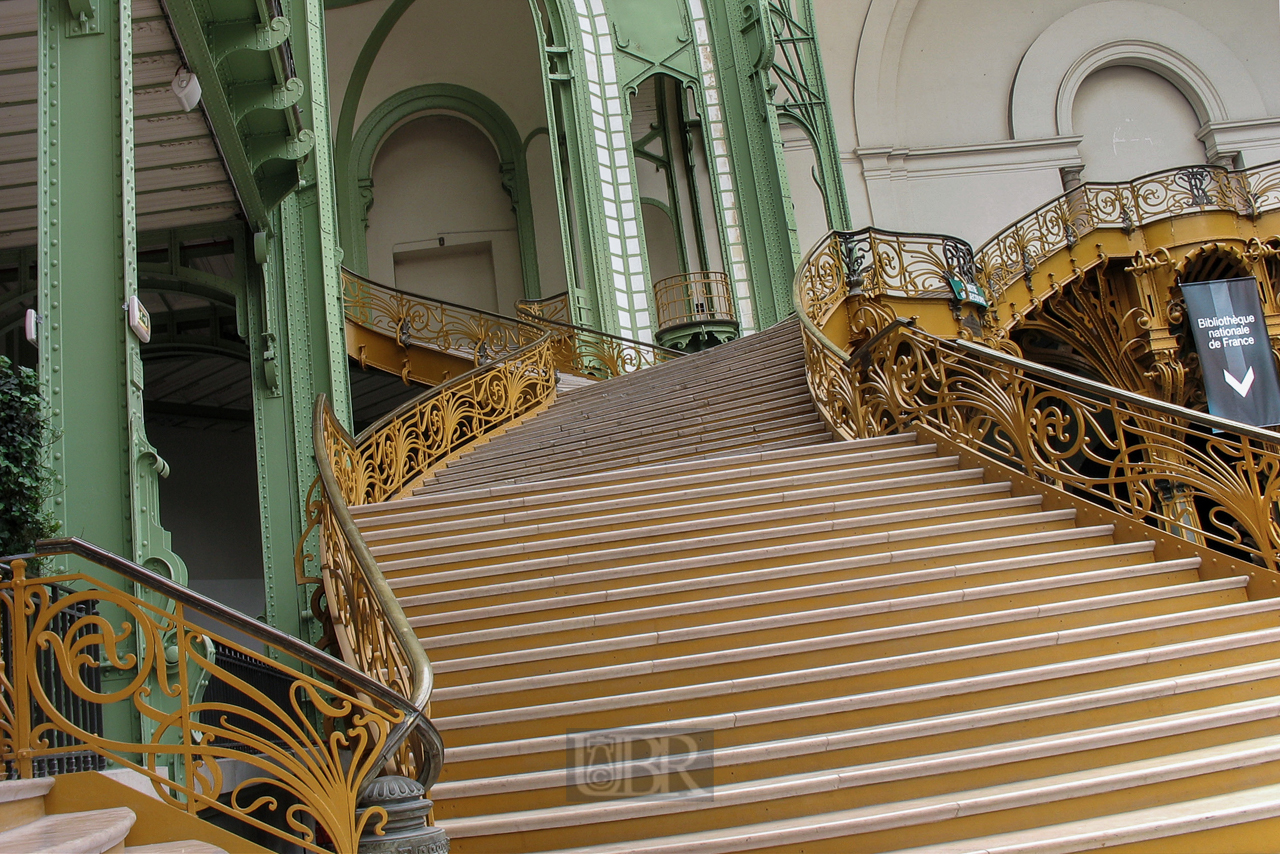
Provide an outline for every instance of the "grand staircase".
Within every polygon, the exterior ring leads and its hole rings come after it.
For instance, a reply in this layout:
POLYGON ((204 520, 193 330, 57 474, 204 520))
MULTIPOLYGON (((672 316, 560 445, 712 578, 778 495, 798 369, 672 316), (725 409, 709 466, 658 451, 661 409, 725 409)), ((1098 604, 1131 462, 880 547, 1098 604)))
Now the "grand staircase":
POLYGON ((808 400, 799 331, 793 320, 757 336, 564 395, 545 412, 453 461, 407 499, 353 509, 362 531, 436 666, 431 715, 448 745, 444 775, 431 794, 456 852, 726 852, 1035 851, 1218 852, 1275 850, 1280 825, 1280 599, 1249 601, 1244 578, 1202 579, 1197 557, 1157 561, 1152 541, 1120 542, 1111 526, 1079 524, 1074 510, 996 481, 912 434, 853 442, 833 441, 808 400))

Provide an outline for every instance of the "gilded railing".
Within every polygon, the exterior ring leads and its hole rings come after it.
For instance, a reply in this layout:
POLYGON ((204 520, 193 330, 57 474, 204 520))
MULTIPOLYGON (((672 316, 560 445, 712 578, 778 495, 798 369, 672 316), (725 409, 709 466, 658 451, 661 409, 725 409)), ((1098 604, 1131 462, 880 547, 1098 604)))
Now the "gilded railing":
POLYGON ((653 286, 658 327, 661 332, 696 323, 736 323, 737 319, 731 284, 727 273, 712 271, 698 271, 668 277, 657 282, 653 286))
POLYGON ((220 814, 302 851, 355 854, 362 834, 376 835, 388 816, 383 808, 358 809, 360 795, 408 741, 428 746, 436 771, 442 749, 438 734, 416 706, 382 683, 296 639, 213 602, 142 567, 74 538, 39 543, 36 556, 75 555, 139 586, 139 596, 124 592, 83 573, 28 578, 25 559, 9 559, 0 580, 0 609, 7 632, 0 635, 4 661, 0 676, 0 758, 18 775, 28 778, 41 760, 86 749, 148 778, 160 800, 194 815, 220 814), (84 726, 64 711, 71 695, 80 703, 105 708, 119 704, 142 717, 144 738, 131 741, 84 726), (275 691, 241 677, 242 669, 223 667, 214 649, 229 649, 275 680, 275 691), (208 700, 206 686, 214 684, 240 698, 234 703, 208 700), (250 636, 262 649, 249 649, 230 637, 250 636))
POLYGON ((1105 184, 1084 184, 1061 195, 1006 228, 977 250, 976 259, 980 277, 993 304, 1011 284, 1027 277, 1047 256, 1073 245, 1098 228, 1117 228, 1129 233, 1145 225, 1188 213, 1222 211, 1252 218, 1280 207, 1280 161, 1237 172, 1216 166, 1198 165, 1157 172, 1125 183, 1105 184))
POLYGON ((523 316, 528 316, 566 323, 573 323, 568 291, 553 296, 539 299, 522 299, 516 301, 517 313, 523 316))
POLYGON ((526 313, 526 307, 521 305, 519 310, 524 318, 539 326, 551 336, 552 361, 557 372, 587 378, 601 380, 628 374, 682 356, 682 352, 657 345, 616 336, 576 325, 526 313))
POLYGON ((1134 520, 1159 527, 1274 570, 1280 570, 1280 434, 1227 421, 1059 372, 972 343, 941 339, 912 328, 912 322, 874 314, 876 308, 863 303, 849 325, 867 341, 853 357, 826 337, 823 327, 849 293, 844 265, 831 239, 812 250, 796 276, 795 294, 805 338, 807 380, 816 404, 830 427, 848 438, 877 436, 922 426, 1044 482, 1098 502, 1134 520))
POLYGON ((1011 285, 1030 276, 1039 264, 1056 252, 1074 246, 1096 229, 1113 228, 1130 233, 1145 225, 1188 213, 1222 211, 1252 218, 1280 207, 1280 166, 1279 162, 1237 172, 1216 166, 1198 165, 1154 173, 1125 183, 1084 184, 1057 197, 1007 227, 975 251, 964 240, 942 235, 908 234, 875 229, 833 235, 829 240, 838 240, 851 291, 870 297, 886 296, 911 298, 956 297, 984 305, 996 305, 1011 285))
POLYGON ((867 227, 862 231, 838 234, 851 289, 867 296, 895 296, 913 298, 940 298, 961 295, 974 300, 982 300, 982 293, 977 283, 973 250, 965 241, 943 235, 908 234, 867 227))
POLYGON ((418 347, 460 356, 478 364, 499 359, 533 342, 539 335, 537 329, 504 316, 431 298, 427 298, 390 288, 343 269, 345 315, 348 322, 395 340, 403 348, 418 347))

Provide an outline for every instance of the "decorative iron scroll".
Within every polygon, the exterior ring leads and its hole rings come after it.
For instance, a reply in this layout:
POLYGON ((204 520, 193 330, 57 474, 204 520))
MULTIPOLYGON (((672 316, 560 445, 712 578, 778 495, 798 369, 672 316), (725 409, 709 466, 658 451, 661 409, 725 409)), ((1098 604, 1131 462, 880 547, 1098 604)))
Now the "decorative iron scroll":
POLYGON ((839 261, 845 272, 845 287, 871 297, 884 295, 913 298, 946 298, 955 296, 958 290, 981 297, 981 288, 976 277, 975 257, 972 248, 962 240, 944 235, 910 234, 869 228, 856 232, 839 232, 832 234, 842 250, 839 261))
POLYGON ((540 299, 525 299, 517 300, 516 305, 518 314, 524 317, 539 318, 565 323, 572 323, 572 318, 568 291, 553 296, 540 299))
POLYGON ((142 567, 75 539, 39 543, 38 555, 78 555, 143 587, 138 597, 104 585, 86 573, 29 579, 24 559, 13 559, 0 583, 0 605, 11 631, 3 638, 4 678, 0 678, 0 758, 12 773, 28 778, 41 761, 69 752, 88 750, 147 777, 163 802, 194 815, 221 814, 305 851, 355 854, 362 833, 375 834, 388 817, 381 807, 357 811, 360 794, 407 740, 416 741, 433 771, 418 775, 433 781, 443 752, 438 734, 412 704, 358 671, 285 634, 210 601, 142 567), (124 703, 141 715, 147 735, 135 742, 111 739, 63 714, 64 699, 50 695, 49 684, 93 707, 124 703), (209 682, 216 682, 252 702, 232 705, 202 696, 209 682), (254 639, 268 651, 252 650, 206 627, 210 622, 254 639), (244 678, 245 664, 274 678, 270 691, 244 678), (240 667, 225 668, 214 647, 235 651, 240 667), (72 591, 57 598, 51 592, 56 585, 72 591), (310 671, 306 673, 285 661, 301 661, 310 671), (97 678, 107 669, 114 678, 97 678), (226 762, 240 766, 230 774, 226 762))
POLYGON ((1075 377, 963 341, 946 341, 880 316, 864 320, 862 332, 885 331, 862 351, 856 364, 822 333, 833 306, 849 295, 842 269, 832 268, 834 238, 814 249, 798 272, 794 291, 804 330, 807 380, 817 407, 833 429, 850 438, 876 437, 922 425, 1012 468, 1096 502, 1129 517, 1276 570, 1280 569, 1280 434, 1254 429, 1075 377))
POLYGON ((1063 194, 1000 232, 976 251, 979 276, 993 300, 998 299, 1011 284, 1030 275, 1038 264, 1055 252, 1074 245, 1097 228, 1119 228, 1128 233, 1147 224, 1186 213, 1219 210, 1250 217, 1280 207, 1280 162, 1245 171, 1231 171, 1222 167, 1203 165, 1179 168, 1149 175, 1123 184, 1085 184, 1063 194))
POLYGON ((680 351, 616 336, 546 318, 532 320, 551 335, 551 358, 557 372, 587 378, 601 380, 624 375, 664 362, 683 355, 680 351))
POLYGON ((663 331, 695 323, 737 323, 731 284, 727 273, 712 271, 703 271, 680 274, 663 279, 654 284, 658 328, 663 331))
POLYGON ((541 335, 537 328, 500 315, 423 297, 386 287, 344 269, 343 274, 345 315, 349 322, 396 340, 402 348, 420 347, 461 356, 476 364, 499 359, 535 341, 541 335))

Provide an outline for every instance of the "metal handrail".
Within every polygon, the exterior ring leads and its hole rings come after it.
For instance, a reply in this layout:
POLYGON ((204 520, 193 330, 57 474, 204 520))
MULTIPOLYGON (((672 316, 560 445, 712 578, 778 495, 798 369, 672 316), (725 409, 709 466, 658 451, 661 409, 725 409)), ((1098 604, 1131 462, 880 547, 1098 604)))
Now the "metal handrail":
POLYGON ((165 597, 213 618, 259 641, 269 644, 309 665, 338 675, 353 688, 398 708, 406 714, 406 722, 411 726, 417 718, 431 726, 421 710, 410 705, 409 701, 342 661, 288 634, 206 597, 142 566, 79 538, 71 537, 43 540, 36 543, 34 552, 0 558, 0 566, 6 566, 15 560, 66 555, 75 555, 161 594, 165 597))
POLYGON ((300 640, 227 607, 131 561, 76 537, 37 542, 33 553, 6 558, 0 564, 0 605, 10 634, 5 638, 7 668, 0 672, 0 714, 7 734, 2 757, 22 777, 39 776, 44 761, 89 751, 146 776, 161 800, 194 816, 215 810, 316 854, 329 850, 355 854, 362 836, 388 819, 384 806, 357 809, 364 794, 415 734, 423 785, 431 786, 443 760, 443 741, 422 707, 373 677, 300 640), (64 714, 67 697, 98 706, 119 702, 130 704, 156 731, 140 741, 121 740, 64 714), (123 590, 85 573, 28 578, 24 564, 31 558, 74 555, 123 579, 123 590), (215 648, 236 651, 247 662, 286 678, 289 686, 277 697, 223 667, 215 648), (92 606, 70 626, 58 621, 60 611, 96 602, 120 608, 121 616, 107 620, 92 606), (203 693, 210 679, 236 688, 254 701, 249 707, 203 693), (103 662, 128 677, 108 688, 90 677, 103 662), (259 652, 206 627, 209 621, 263 644, 259 652), (236 760, 252 771, 248 776, 225 777, 220 760, 236 760), (40 655, 47 655, 58 688, 51 689, 40 655), (284 798, 262 796, 260 786, 274 786, 284 798), (68 594, 54 599, 43 588, 67 588, 68 594), (54 729, 67 738, 51 739, 46 729, 54 729))
POLYGON ((695 271, 668 277, 654 283, 653 287, 659 331, 664 331, 695 323, 736 323, 737 319, 731 285, 727 274, 719 271, 695 271), (707 286, 707 292, 701 295, 693 293, 693 288, 698 285, 707 286), (676 305, 683 306, 679 311, 673 310, 676 305))
POLYGON ((537 315, 528 310, 525 305, 518 305, 518 313, 535 325, 542 326, 550 326, 557 329, 563 329, 596 337, 633 347, 649 349, 668 358, 676 358, 686 354, 682 351, 664 347, 655 343, 644 342, 604 332, 569 322, 557 320, 537 315))
POLYGON ((953 340, 912 328, 909 320, 893 318, 874 305, 859 304, 858 328, 870 337, 852 356, 827 338, 812 316, 827 322, 833 301, 851 300, 840 259, 833 259, 829 240, 810 251, 797 273, 794 288, 805 341, 807 382, 818 410, 833 431, 850 438, 864 438, 916 423, 1001 464, 1095 501, 1134 520, 1161 527, 1201 549, 1211 543, 1219 553, 1242 555, 1273 570, 1280 570, 1280 529, 1275 520, 1280 484, 1272 477, 1280 468, 1280 433, 1235 422, 1079 377, 967 341, 953 340))

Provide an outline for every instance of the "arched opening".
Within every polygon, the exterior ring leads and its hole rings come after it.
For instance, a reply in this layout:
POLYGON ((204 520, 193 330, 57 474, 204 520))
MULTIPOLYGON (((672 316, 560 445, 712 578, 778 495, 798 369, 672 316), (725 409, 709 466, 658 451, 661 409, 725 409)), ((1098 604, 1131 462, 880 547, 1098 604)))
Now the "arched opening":
POLYGON ((1078 149, 1084 164, 1083 179, 1092 182, 1120 182, 1151 172, 1206 162, 1204 145, 1195 137, 1201 126, 1195 109, 1179 89, 1163 77, 1147 69, 1120 64, 1093 72, 1081 83, 1072 106, 1072 123, 1075 132, 1083 137, 1078 149))
POLYGON ((647 265, 654 290, 660 343, 682 349, 699 349, 737 336, 732 295, 724 269, 723 255, 714 207, 714 190, 694 91, 672 75, 654 74, 641 82, 630 97, 631 138, 642 211, 647 265))
POLYGON ((510 313, 515 302, 524 296, 519 243, 511 198, 504 189, 499 154, 483 131, 464 119, 447 113, 412 118, 390 134, 379 150, 371 171, 377 199, 369 215, 368 241, 370 274, 375 280, 393 284, 401 290, 482 309, 510 313))

